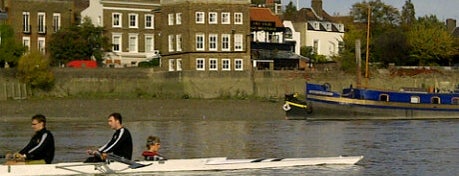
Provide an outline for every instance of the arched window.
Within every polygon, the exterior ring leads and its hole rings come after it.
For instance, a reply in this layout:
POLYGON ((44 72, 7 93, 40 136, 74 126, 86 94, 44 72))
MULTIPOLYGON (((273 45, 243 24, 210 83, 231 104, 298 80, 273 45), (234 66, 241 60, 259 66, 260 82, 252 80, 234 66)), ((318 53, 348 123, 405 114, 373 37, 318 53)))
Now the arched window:
POLYGON ((389 95, 385 94, 381 94, 379 98, 380 101, 389 101, 389 95))
POLYGON ((451 104, 458 105, 459 105, 459 97, 453 97, 451 101, 451 104))
POLYGON ((439 97, 432 97, 431 99, 431 103, 434 104, 442 104, 439 102, 441 102, 439 97))

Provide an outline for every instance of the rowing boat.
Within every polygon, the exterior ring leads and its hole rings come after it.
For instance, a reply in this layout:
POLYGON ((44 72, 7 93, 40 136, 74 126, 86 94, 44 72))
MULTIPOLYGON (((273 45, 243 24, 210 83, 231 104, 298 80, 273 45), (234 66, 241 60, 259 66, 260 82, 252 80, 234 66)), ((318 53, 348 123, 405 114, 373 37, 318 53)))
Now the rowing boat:
POLYGON ((34 165, 0 165, 0 175, 4 176, 15 175, 25 175, 29 176, 38 175, 64 175, 87 174, 110 174, 114 173, 118 174, 129 173, 173 172, 174 171, 213 171, 226 170, 249 169, 269 168, 278 167, 304 166, 325 165, 353 165, 360 161, 364 156, 339 156, 337 157, 324 157, 302 158, 270 158, 248 159, 228 159, 225 157, 186 159, 172 159, 161 161, 133 161, 122 158, 114 157, 109 158, 108 162, 98 163, 87 163, 77 162, 50 164, 34 165))

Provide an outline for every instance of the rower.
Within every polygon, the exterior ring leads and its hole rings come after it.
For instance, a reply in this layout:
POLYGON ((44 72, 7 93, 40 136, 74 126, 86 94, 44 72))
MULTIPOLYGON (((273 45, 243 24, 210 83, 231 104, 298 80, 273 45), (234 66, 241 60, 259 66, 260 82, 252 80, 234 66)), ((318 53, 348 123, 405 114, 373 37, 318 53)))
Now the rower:
POLYGON ((143 156, 145 160, 150 161, 159 161, 166 160, 165 158, 158 153, 160 146, 160 138, 156 136, 148 136, 146 144, 147 150, 142 153, 142 157, 143 156))

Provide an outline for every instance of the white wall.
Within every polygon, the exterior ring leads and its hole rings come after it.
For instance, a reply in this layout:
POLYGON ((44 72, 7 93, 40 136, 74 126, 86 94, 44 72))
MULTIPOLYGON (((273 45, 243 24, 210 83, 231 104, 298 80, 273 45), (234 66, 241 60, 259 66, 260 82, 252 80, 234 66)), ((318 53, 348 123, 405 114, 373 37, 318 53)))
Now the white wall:
POLYGON ((294 27, 292 22, 290 21, 283 21, 283 23, 284 27, 289 28, 292 30, 292 39, 285 39, 285 41, 294 41, 296 42, 295 49, 295 54, 296 54, 300 55, 301 41, 301 36, 300 32, 297 32, 294 27))
POLYGON ((334 56, 339 54, 339 41, 343 41, 344 33, 333 32, 319 31, 306 31, 306 46, 310 46, 313 47, 314 45, 314 41, 318 39, 318 54, 320 55, 324 55, 328 57, 334 56))
POLYGON ((90 4, 88 8, 84 9, 81 13, 81 17, 83 18, 87 16, 91 18, 93 25, 97 27, 103 27, 103 7, 99 0, 90 0, 90 4))

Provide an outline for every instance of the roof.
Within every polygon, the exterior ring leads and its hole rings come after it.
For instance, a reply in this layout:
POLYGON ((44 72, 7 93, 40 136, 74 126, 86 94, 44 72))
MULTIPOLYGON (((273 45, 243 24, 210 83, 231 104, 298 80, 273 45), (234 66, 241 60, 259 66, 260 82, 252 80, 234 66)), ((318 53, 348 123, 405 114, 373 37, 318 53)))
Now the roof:
POLYGON ((272 10, 268 8, 258 7, 250 7, 250 19, 251 21, 268 22, 275 22, 275 26, 278 27, 284 27, 283 24, 282 20, 271 11, 272 10))
POLYGON ((321 21, 336 22, 336 20, 326 12, 327 11, 322 10, 322 18, 318 17, 311 8, 303 8, 299 10, 296 15, 293 19, 289 19, 295 22, 300 22, 317 21, 321 21))

